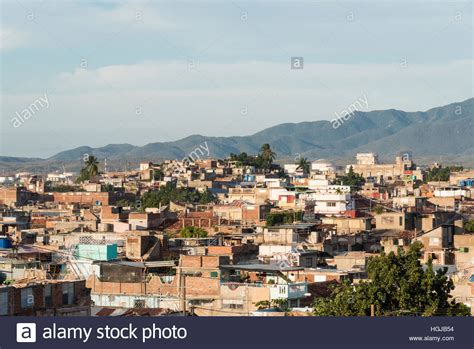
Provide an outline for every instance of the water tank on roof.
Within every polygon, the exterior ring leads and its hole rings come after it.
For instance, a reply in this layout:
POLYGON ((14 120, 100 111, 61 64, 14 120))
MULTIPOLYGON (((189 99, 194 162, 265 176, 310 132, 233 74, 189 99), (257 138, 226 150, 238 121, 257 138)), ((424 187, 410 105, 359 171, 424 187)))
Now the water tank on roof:
POLYGON ((0 248, 6 249, 11 248, 12 248, 12 242, 10 238, 8 237, 3 236, 2 238, 0 235, 0 248))

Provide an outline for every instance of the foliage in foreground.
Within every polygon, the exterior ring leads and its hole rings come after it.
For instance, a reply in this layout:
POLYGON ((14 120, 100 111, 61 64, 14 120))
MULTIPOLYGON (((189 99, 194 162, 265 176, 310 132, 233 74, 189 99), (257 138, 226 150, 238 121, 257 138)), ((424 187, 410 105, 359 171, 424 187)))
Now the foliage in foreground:
POLYGON ((371 303, 375 308, 375 316, 470 316, 470 309, 463 304, 450 299, 450 293, 454 286, 452 281, 447 278, 446 269, 435 272, 430 261, 424 271, 419 259, 422 243, 414 243, 406 254, 402 250, 397 256, 393 253, 371 258, 368 263, 367 271, 370 281, 364 282, 357 285, 352 285, 348 282, 341 283, 334 288, 330 297, 314 299, 314 314, 318 316, 365 316, 370 315, 371 303))

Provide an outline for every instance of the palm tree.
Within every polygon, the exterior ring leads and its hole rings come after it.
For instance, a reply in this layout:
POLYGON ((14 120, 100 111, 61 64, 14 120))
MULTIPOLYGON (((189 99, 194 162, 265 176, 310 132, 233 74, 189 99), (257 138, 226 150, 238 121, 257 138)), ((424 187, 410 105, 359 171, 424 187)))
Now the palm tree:
POLYGON ((276 153, 272 151, 269 144, 267 143, 266 143, 262 145, 260 151, 260 155, 263 161, 264 165, 265 168, 268 169, 270 168, 273 161, 276 157, 276 153))
POLYGON ((297 169, 302 169, 304 173, 309 173, 310 169, 310 164, 307 159, 308 158, 299 158, 299 161, 297 163, 298 166, 297 169))
POLYGON ((92 155, 91 155, 89 156, 88 156, 87 160, 84 161, 86 166, 85 169, 86 173, 90 176, 88 177, 96 176, 99 172, 99 167, 98 169, 99 162, 98 162, 96 157, 92 155))

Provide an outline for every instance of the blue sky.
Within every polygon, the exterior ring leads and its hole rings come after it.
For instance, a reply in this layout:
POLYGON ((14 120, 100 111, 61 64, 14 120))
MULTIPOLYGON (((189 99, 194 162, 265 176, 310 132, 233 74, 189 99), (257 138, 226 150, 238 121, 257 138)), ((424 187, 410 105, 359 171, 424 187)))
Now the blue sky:
POLYGON ((367 96, 370 110, 395 108, 410 111, 423 110, 473 97, 472 1, 247 1, 100 1, 23 1, 3 0, 1 4, 1 132, 0 155, 48 157, 59 151, 83 145, 102 146, 111 143, 127 143, 142 145, 150 142, 175 140, 192 134, 219 135, 246 135, 280 123, 331 119, 348 105, 362 96, 367 96), (16 128, 12 119, 46 93, 49 107, 41 108, 16 128), (304 57, 304 70, 290 70, 290 60, 292 56, 304 57))

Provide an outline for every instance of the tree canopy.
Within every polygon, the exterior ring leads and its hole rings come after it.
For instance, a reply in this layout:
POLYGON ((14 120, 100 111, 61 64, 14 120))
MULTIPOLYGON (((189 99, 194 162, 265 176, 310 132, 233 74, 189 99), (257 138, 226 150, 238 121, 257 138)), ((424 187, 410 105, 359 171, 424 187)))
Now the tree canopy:
POLYGON ((343 185, 346 185, 354 187, 358 187, 362 186, 365 182, 365 180, 362 176, 357 173, 355 173, 352 166, 350 166, 349 169, 348 173, 344 176, 341 177, 341 178, 343 185))
POLYGON ((164 176, 164 172, 160 169, 155 169, 153 172, 153 178, 155 181, 159 181, 163 180, 164 176))
POLYGON ((99 174, 99 163, 97 159, 94 155, 88 155, 84 160, 85 167, 81 169, 80 174, 77 180, 78 182, 82 182, 86 180, 89 180, 90 178, 99 174))
POLYGON ((303 211, 286 211, 284 212, 275 212, 269 213, 266 217, 266 225, 268 226, 272 226, 280 224, 290 224, 296 221, 302 221, 303 217, 303 211))
POLYGON ((268 143, 264 143, 261 147, 259 155, 261 157, 262 161, 263 168, 269 170, 273 161, 276 157, 276 153, 274 152, 273 151, 268 143))
POLYGON ((295 163, 299 166, 297 168, 302 170, 305 173, 309 173, 310 171, 310 163, 307 159, 307 158, 300 157, 298 161, 295 163))
POLYGON ((434 167, 429 170, 425 178, 425 182, 438 181, 448 181, 450 176, 450 172, 460 171, 464 170, 462 166, 455 166, 445 167, 439 166, 441 167, 434 167))
POLYGON ((182 238, 198 238, 207 237, 208 233, 203 229, 197 227, 191 226, 187 227, 186 227, 180 230, 180 233, 179 233, 182 238))
POLYGON ((465 225, 465 230, 468 232, 473 233, 474 231, 474 220, 472 220, 468 221, 465 225))
POLYGON ((154 207, 159 207, 161 203, 161 205, 168 205, 170 201, 176 202, 189 203, 199 203, 204 204, 212 202, 216 199, 208 189, 202 193, 196 190, 188 188, 176 188, 172 183, 167 183, 166 186, 161 186, 158 190, 150 191, 144 194, 141 199, 142 205, 143 208, 154 207))
POLYGON ((370 309, 373 304, 376 316, 433 316, 437 315, 450 316, 470 316, 470 309, 462 303, 456 303, 450 294, 454 287, 453 283, 446 275, 446 269, 434 272, 431 260, 424 269, 419 260, 422 246, 419 242, 412 244, 408 252, 399 251, 398 256, 393 253, 371 258, 368 263, 367 269, 369 280, 353 286, 347 281, 338 285, 334 288, 330 297, 326 298, 316 298, 314 304, 314 314, 320 316, 361 316, 370 315, 370 309))

